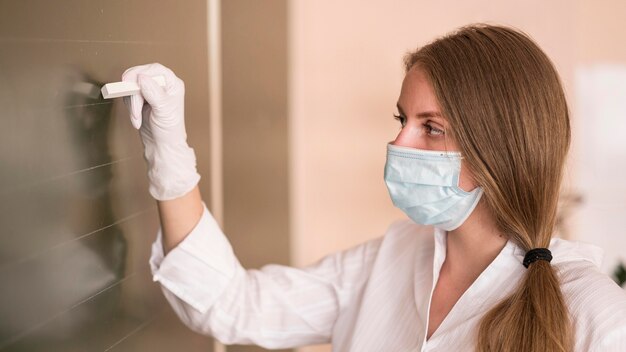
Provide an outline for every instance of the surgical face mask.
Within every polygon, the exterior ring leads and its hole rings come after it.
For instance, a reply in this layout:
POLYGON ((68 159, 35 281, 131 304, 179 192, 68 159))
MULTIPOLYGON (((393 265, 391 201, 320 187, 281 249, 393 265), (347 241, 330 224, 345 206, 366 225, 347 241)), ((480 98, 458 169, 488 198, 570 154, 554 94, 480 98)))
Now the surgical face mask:
POLYGON ((483 190, 479 187, 469 192, 465 191, 458 186, 461 168, 461 153, 423 150, 387 144, 387 158, 384 175, 385 181, 390 195, 394 205, 399 208, 418 224, 429 225, 448 231, 452 230, 460 226, 472 212, 483 194, 483 190))

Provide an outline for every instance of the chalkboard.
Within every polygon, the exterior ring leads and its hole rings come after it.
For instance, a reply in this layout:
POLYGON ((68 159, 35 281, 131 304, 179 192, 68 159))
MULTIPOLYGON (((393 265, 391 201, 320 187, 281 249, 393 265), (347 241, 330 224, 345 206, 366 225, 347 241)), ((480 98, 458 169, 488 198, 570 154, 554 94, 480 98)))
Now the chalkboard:
MULTIPOLYGON (((209 184, 207 14, 206 1, 169 1, 0 0, 0 351, 212 351, 213 339, 195 334, 179 322, 152 279, 148 265, 150 246, 156 235, 158 220, 155 201, 148 194, 146 171, 139 134, 132 127, 121 99, 105 100, 98 93, 103 83, 120 80, 124 69, 136 65, 158 61, 173 69, 186 83, 186 122, 189 138, 197 156, 202 188, 209 184)), ((205 200, 210 196, 207 188, 202 190, 205 200)))

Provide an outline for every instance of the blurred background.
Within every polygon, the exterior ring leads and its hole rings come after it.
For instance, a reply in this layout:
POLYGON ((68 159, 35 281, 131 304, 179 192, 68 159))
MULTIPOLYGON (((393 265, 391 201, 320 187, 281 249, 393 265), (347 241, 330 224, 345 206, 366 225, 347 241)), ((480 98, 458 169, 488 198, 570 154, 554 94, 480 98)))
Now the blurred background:
MULTIPOLYGON (((462 25, 477 22, 511 25, 529 33, 552 59, 562 77, 572 112, 573 140, 560 215, 559 237, 596 244, 606 250, 602 270, 612 276, 626 256, 626 184, 623 180, 626 167, 626 4, 620 0, 440 1, 220 0, 122 0, 96 1, 72 0, 0 0, 0 283, 0 351, 263 351, 255 346, 226 346, 187 330, 173 314, 150 275, 147 257, 159 224, 155 201, 149 196, 140 140, 120 99, 103 100, 98 91, 104 83, 119 81, 126 67, 158 61, 174 70, 186 83, 186 120, 189 142, 197 154, 203 198, 224 229, 244 267, 255 268, 270 263, 304 266, 324 256, 382 235, 389 224, 404 215, 391 204, 383 180, 386 143, 394 138, 400 126, 392 119, 403 76, 402 57, 406 53, 462 25)), ((299 348, 300 352, 331 351, 330 345, 299 348)))

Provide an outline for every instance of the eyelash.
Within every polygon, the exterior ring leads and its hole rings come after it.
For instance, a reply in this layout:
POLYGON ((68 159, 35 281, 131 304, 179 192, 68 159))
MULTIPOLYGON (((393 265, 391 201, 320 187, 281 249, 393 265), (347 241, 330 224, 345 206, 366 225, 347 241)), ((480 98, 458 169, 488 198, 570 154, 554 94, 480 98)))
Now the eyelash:
MULTIPOLYGON (((427 122, 422 125, 428 129, 428 134, 432 136, 440 136, 445 134, 445 131, 442 130, 434 127, 427 122)), ((401 123, 401 127, 404 127, 406 123, 406 118, 400 115, 393 115, 395 119, 401 123)))

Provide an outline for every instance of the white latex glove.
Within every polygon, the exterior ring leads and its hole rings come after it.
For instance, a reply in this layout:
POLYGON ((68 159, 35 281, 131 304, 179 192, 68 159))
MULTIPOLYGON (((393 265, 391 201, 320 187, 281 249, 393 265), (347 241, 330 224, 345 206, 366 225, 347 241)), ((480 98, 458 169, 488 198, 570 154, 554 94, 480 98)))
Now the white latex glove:
POLYGON ((169 68, 157 63, 132 67, 125 71, 122 77, 122 81, 128 81, 137 83, 141 90, 141 94, 124 97, 124 102, 130 113, 131 123, 139 130, 144 148, 144 157, 148 164, 149 192, 156 200, 168 200, 180 197, 187 193, 196 186, 200 179, 196 169, 196 158, 193 149, 188 146, 184 120, 184 82, 173 73, 169 68), (165 77, 165 88, 158 85, 151 77, 161 75, 165 77))

